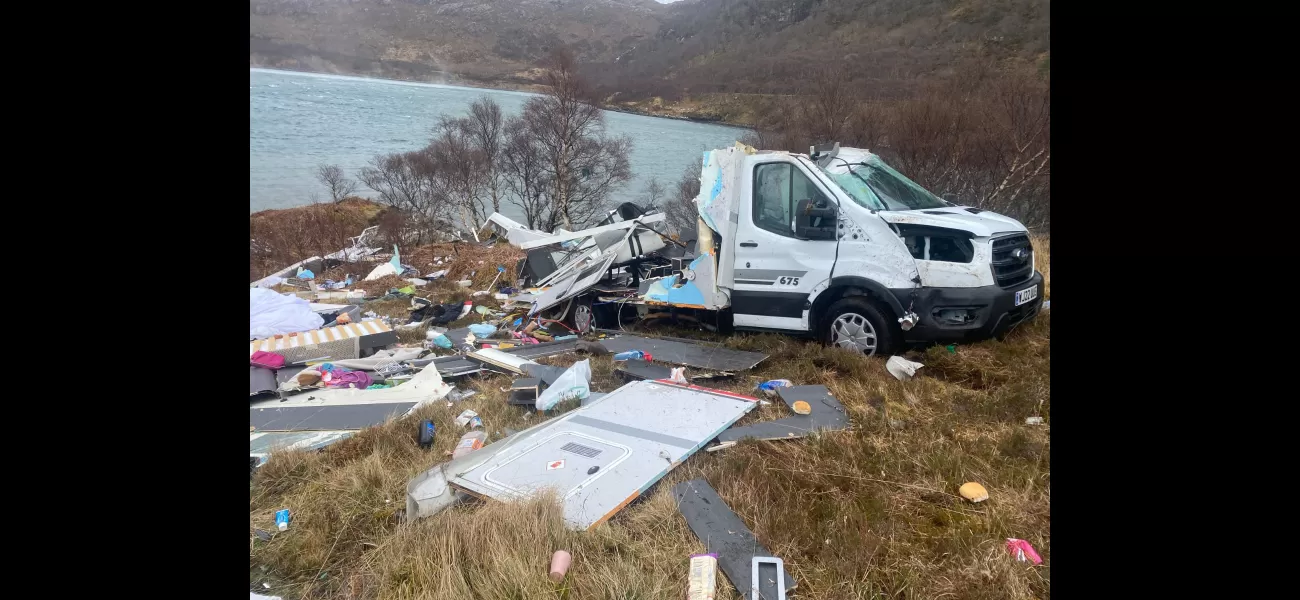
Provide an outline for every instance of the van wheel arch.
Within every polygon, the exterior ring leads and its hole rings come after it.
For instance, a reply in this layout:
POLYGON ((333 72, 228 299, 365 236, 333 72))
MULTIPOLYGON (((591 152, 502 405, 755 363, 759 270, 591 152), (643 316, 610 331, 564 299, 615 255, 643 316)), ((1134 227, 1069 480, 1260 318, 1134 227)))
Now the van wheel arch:
POLYGON ((897 328, 897 320, 903 311, 897 299, 882 284, 860 277, 836 277, 827 289, 817 296, 811 308, 809 324, 811 331, 819 331, 828 308, 837 301, 847 297, 862 296, 877 306, 885 317, 897 328))

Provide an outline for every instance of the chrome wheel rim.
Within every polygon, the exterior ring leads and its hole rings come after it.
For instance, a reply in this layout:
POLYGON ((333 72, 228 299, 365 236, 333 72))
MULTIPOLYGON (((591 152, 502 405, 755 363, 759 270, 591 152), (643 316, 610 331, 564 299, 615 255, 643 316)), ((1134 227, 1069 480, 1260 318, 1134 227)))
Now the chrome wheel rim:
POLYGON ((585 304, 580 304, 574 308, 574 324, 579 333, 587 333, 592 328, 593 320, 593 315, 591 307, 585 304))
POLYGON ((855 313, 845 313, 836 318, 831 327, 831 341, 832 345, 849 350, 856 351, 868 356, 874 355, 877 347, 877 337, 871 322, 863 316, 855 313))

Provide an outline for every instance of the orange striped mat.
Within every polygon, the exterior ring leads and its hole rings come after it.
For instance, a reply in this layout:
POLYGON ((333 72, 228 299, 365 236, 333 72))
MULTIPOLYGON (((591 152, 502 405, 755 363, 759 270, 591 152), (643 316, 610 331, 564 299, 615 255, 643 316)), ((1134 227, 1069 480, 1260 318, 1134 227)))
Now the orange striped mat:
POLYGON ((391 331, 390 325, 381 320, 372 320, 364 321, 291 334, 287 334, 279 338, 271 338, 252 341, 250 345, 250 356, 257 351, 273 352, 323 343, 343 340, 391 331))

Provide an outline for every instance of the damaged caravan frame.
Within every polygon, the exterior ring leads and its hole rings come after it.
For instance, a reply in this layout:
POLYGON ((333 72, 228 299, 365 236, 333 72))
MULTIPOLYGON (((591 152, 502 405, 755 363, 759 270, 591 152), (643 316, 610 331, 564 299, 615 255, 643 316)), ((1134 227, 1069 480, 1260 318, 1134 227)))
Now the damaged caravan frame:
POLYGON ((865 150, 834 145, 812 149, 809 154, 757 150, 739 143, 732 147, 704 152, 695 239, 684 248, 656 230, 665 217, 625 203, 596 227, 580 231, 548 233, 532 230, 497 213, 489 219, 511 243, 530 252, 521 270, 528 288, 510 299, 530 306, 530 315, 564 320, 580 333, 665 311, 728 331, 732 328, 815 336, 824 343, 864 353, 890 353, 903 343, 968 341, 1001 335, 1039 313, 1042 285, 1027 229, 1015 219, 940 199, 865 150))

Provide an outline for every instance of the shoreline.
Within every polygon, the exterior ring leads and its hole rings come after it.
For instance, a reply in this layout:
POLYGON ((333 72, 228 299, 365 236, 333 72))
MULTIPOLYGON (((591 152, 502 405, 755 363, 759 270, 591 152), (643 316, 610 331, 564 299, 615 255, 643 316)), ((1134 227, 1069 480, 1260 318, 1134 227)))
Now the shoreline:
MULTIPOLYGON (((443 83, 424 81, 413 79, 399 79, 367 76, 345 73, 337 73, 299 69, 276 68, 254 65, 250 65, 250 70, 255 70, 280 73, 335 76, 385 82, 452 87, 477 90, 534 94, 542 93, 523 84, 515 84, 507 82, 497 82, 493 85, 470 85, 466 83, 443 83)), ((633 108, 606 104, 600 107, 602 110, 653 118, 659 118, 748 130, 753 129, 748 125, 718 120, 655 113, 633 108)), ((540 88, 540 84, 529 84, 533 87, 540 88)), ((476 80, 473 83, 483 83, 476 80)), ((454 73, 449 75, 457 77, 454 73)))

